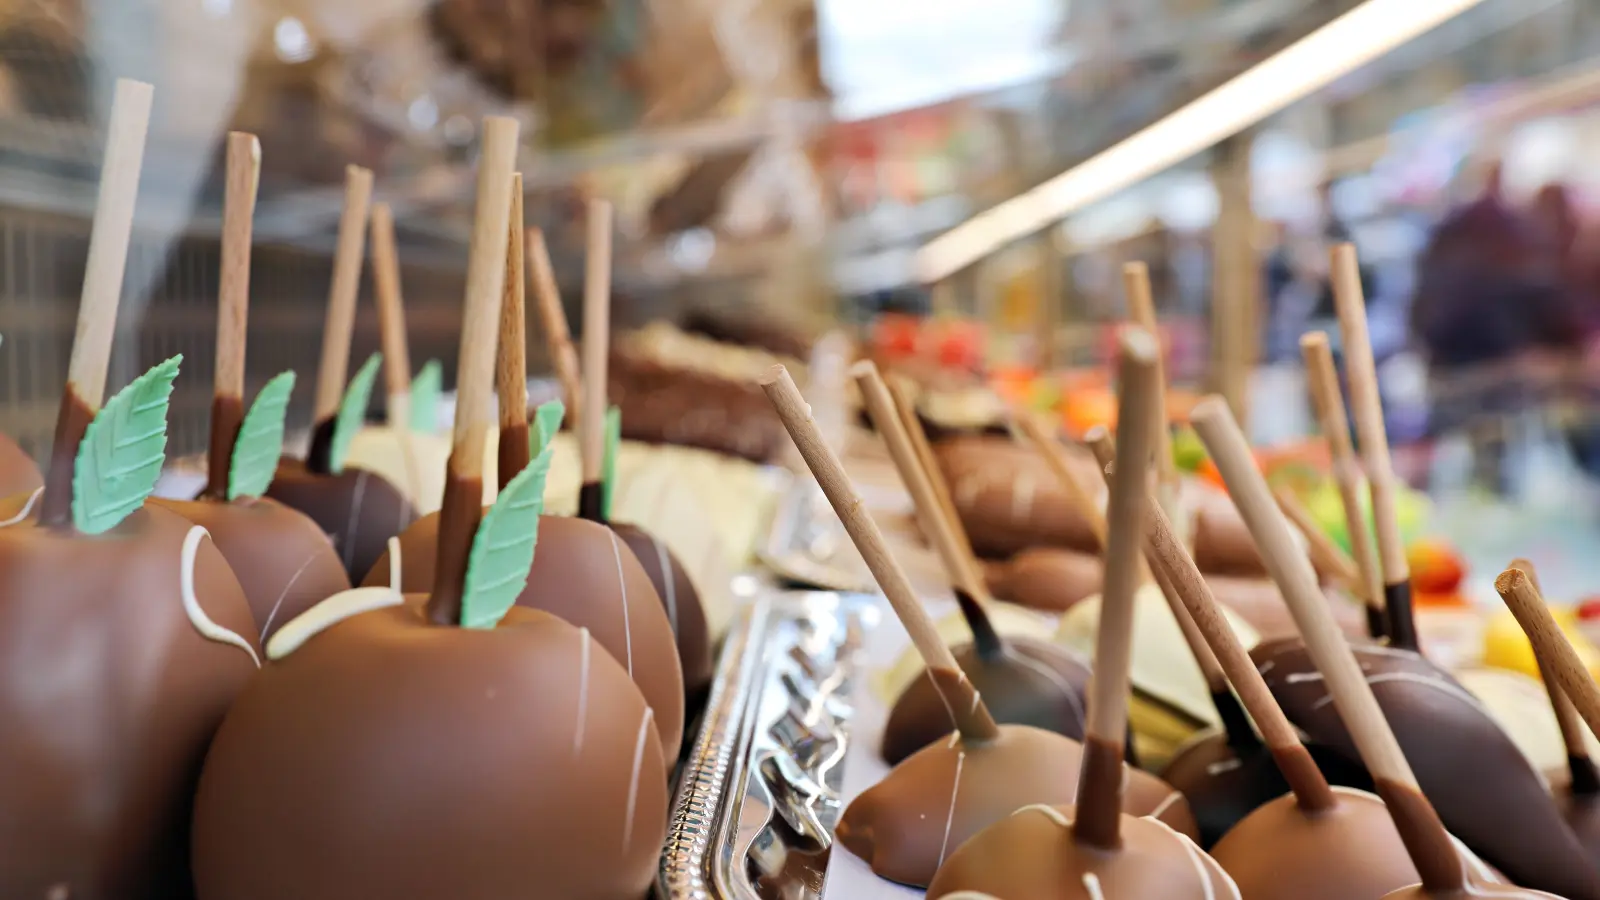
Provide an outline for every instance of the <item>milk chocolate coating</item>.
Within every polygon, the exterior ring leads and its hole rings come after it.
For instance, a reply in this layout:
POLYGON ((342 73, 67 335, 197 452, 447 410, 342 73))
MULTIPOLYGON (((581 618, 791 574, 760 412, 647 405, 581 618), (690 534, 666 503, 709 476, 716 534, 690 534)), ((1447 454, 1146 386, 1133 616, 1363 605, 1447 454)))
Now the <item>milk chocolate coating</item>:
MULTIPOLYGON (((668 618, 643 566, 608 527, 576 518, 541 516, 536 551, 526 587, 516 601, 518 606, 549 612, 575 626, 589 629, 596 643, 622 664, 651 706, 663 747, 675 751, 681 744, 685 711, 682 670, 668 618)), ((401 534, 403 589, 409 592, 431 589, 434 582, 439 516, 431 513, 417 520, 401 534)), ((365 586, 389 585, 388 552, 382 553, 361 584, 365 586)))
POLYGON ((35 462, 9 437, 0 433, 0 497, 8 497, 18 494, 30 494, 43 485, 43 476, 35 462))
MULTIPOLYGON (((1209 575, 1206 580, 1218 601, 1236 613, 1256 630, 1263 642, 1279 638, 1298 638, 1299 631, 1275 583, 1267 579, 1217 575, 1209 575)), ((1349 639, 1364 640, 1368 634, 1364 610, 1356 604, 1326 593, 1329 609, 1340 629, 1349 639)))
MULTIPOLYGON (((985 657, 970 643, 951 648, 957 662, 998 723, 1030 726, 1080 740, 1084 735, 1087 688, 1092 673, 1085 660, 1059 646, 1046 642, 1019 638, 1005 641, 998 655, 985 657)), ((893 766, 927 746, 947 739, 955 725, 926 668, 902 693, 890 711, 882 741, 882 757, 893 766)))
POLYGON ((288 657, 270 663, 231 709, 207 757, 195 810, 195 879, 204 900, 494 900, 532 896, 581 900, 639 900, 649 891, 663 845, 668 803, 663 756, 643 700, 619 665, 604 652, 585 653, 585 635, 546 613, 513 608, 494 630, 473 630, 430 625, 415 595, 406 604, 356 615, 314 636, 288 657))
POLYGON ((1293 795, 1283 795, 1266 803, 1245 818, 1210 850, 1212 857, 1232 876, 1245 900, 1347 900, 1364 897, 1377 897, 1419 881, 1419 875, 1385 806, 1376 795, 1340 791, 1334 807, 1309 814, 1301 809, 1293 795))
POLYGON ((1457 892, 1444 894, 1428 892, 1418 884, 1384 895, 1382 900, 1471 900, 1485 897, 1506 900, 1568 900, 1553 894, 1519 887, 1503 885, 1475 885, 1471 893, 1457 892))
MULTIPOLYGON (((1540 780, 1523 755, 1477 701, 1450 676, 1415 653, 1370 646, 1354 646, 1362 668, 1422 788, 1448 829, 1488 862, 1515 882, 1577 900, 1600 900, 1600 869, 1566 826, 1540 780)), ((1287 716, 1311 738, 1354 763, 1360 758, 1302 644, 1281 639, 1259 645, 1250 653, 1287 716)))
POLYGON ((1238 896, 1223 870, 1185 837, 1155 821, 1124 814, 1119 823, 1121 846, 1116 852, 1076 845, 1069 823, 1076 812, 1073 806, 1059 805, 1052 809, 1024 808, 1000 820, 950 854, 927 893, 931 900, 966 891, 998 900, 1185 900, 1214 900, 1238 896))
MULTIPOLYGON (((146 506, 104 535, 88 537, 26 521, 0 529, 0 861, 0 897, 84 900, 182 900, 193 896, 189 852, 190 816, 203 756, 231 703, 257 669, 244 649, 202 637, 185 611, 181 586, 184 541, 193 525, 170 511, 146 506)), ((194 566, 194 595, 208 619, 254 644, 255 626, 244 594, 222 554, 208 541, 200 540, 194 566)), ((17 496, 4 503, 8 517, 26 499, 17 496)))
MULTIPOLYGON (((1022 807, 1035 803, 1062 804, 1076 797, 1083 752, 1080 743, 1040 729, 1017 725, 1002 725, 998 741, 973 747, 948 739, 921 749, 894 768, 881 782, 860 794, 845 810, 835 831, 840 842, 888 880, 916 886, 928 885, 943 860, 974 835, 1022 807)), ((1146 815, 1159 810, 1161 820, 1191 837, 1197 832, 1185 800, 1162 781, 1144 772, 1125 767, 1127 777, 1122 808, 1131 815, 1146 815)))
POLYGON ((233 502, 213 500, 178 501, 153 498, 148 501, 205 528, 240 582, 256 623, 255 633, 263 643, 280 627, 323 600, 350 587, 348 577, 333 546, 320 527, 307 516, 273 500, 243 498, 233 502))
POLYGON ((415 518, 415 511, 399 490, 382 476, 364 469, 348 467, 338 474, 316 474, 304 462, 285 457, 281 462, 266 496, 308 515, 331 540, 352 583, 363 577, 386 550, 387 540, 403 531, 415 518))
POLYGON ((713 641, 698 591, 689 573, 668 547, 656 537, 633 525, 622 523, 611 523, 610 527, 640 562, 660 597, 675 639, 682 668, 687 710, 700 710, 707 699, 714 674, 713 641))
POLYGON ((990 564, 986 569, 986 582, 996 598, 1043 611, 1060 613, 1101 591, 1103 567, 1099 556, 1067 549, 1047 547, 1025 549, 1007 562, 990 564))

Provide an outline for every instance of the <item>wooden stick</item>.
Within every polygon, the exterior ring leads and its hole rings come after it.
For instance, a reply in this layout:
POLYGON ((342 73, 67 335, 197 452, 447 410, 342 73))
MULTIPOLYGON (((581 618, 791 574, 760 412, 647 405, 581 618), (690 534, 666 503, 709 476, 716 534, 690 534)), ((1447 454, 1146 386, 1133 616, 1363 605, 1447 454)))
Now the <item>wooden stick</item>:
POLYGON ((1332 249, 1332 284, 1343 341, 1346 365, 1361 454, 1368 478, 1380 561, 1385 583, 1385 607, 1391 645, 1416 650, 1417 642, 1411 607, 1409 572, 1396 511, 1396 486, 1387 439, 1356 254, 1352 244, 1341 244, 1332 249))
MULTIPOLYGON (((527 398, 526 323, 524 260, 523 192, 521 173, 515 173, 511 192, 505 279, 500 315, 496 383, 499 412, 499 426, 502 432, 526 427, 528 423, 527 398)), ((527 450, 526 437, 520 443, 527 450)))
POLYGON ((315 398, 313 422, 319 425, 336 415, 345 389, 349 355, 359 289, 366 228, 373 183, 372 171, 351 164, 346 170, 345 198, 340 222, 325 322, 315 398))
POLYGON ((607 399, 607 372, 609 345, 610 281, 613 213, 611 203, 596 198, 588 203, 588 247, 586 264, 582 345, 584 408, 579 420, 583 482, 598 486, 601 476, 604 443, 604 421, 607 399))
MULTIPOLYGON (((1557 721, 1568 757, 1572 778, 1573 793, 1593 794, 1600 790, 1595 767, 1590 757, 1584 731, 1584 725, 1572 701, 1558 682, 1554 663, 1546 649, 1535 643, 1530 632, 1529 637, 1537 664, 1557 721)), ((1511 562, 1510 567, 1522 571, 1534 593, 1543 595, 1536 572, 1531 562, 1521 557, 1511 562)))
POLYGON ((799 451, 906 630, 952 713, 964 741, 979 743, 995 740, 1000 732, 978 694, 970 689, 956 662, 921 603, 903 569, 894 558, 877 525, 857 493, 837 456, 828 448, 807 404, 784 366, 774 366, 760 382, 799 451))
POLYGON ((1354 655, 1335 623, 1308 557, 1299 549, 1262 473, 1257 468, 1248 443, 1223 398, 1214 395, 1200 402, 1191 413, 1191 422, 1221 474, 1231 498, 1252 535, 1269 572, 1286 601, 1311 656, 1321 673, 1337 710, 1394 817, 1403 823, 1399 829, 1425 884, 1432 891, 1461 889, 1464 869, 1449 836, 1421 794, 1418 783, 1354 655))
POLYGON ((224 498, 233 452, 244 415, 244 392, 252 234, 260 167, 260 146, 255 135, 231 131, 226 138, 225 186, 219 286, 219 305, 206 496, 224 498))
POLYGON ((582 391, 579 358, 573 343, 542 229, 528 229, 526 255, 533 283, 536 310, 539 316, 552 363, 563 388, 568 416, 576 421, 582 407, 582 391))
POLYGON ((1107 536, 1106 517, 1090 491, 1079 479, 1067 454, 1066 448, 1049 433, 1035 416, 1024 410, 1014 410, 1011 417, 1019 434, 1042 458, 1060 483, 1077 513, 1084 519, 1103 553, 1106 546, 1107 536))
MULTIPOLYGON (((1161 487, 1162 502, 1170 517, 1177 514, 1174 504, 1178 499, 1177 492, 1180 478, 1172 448, 1172 439, 1167 410, 1164 352, 1157 353, 1158 394, 1156 448, 1156 469, 1161 487)), ((1123 281, 1130 319, 1137 325, 1149 331, 1159 342, 1160 334, 1147 265, 1140 260, 1123 264, 1123 281)))
POLYGON ((392 209, 387 203, 376 203, 372 206, 370 223, 373 263, 373 276, 379 319, 388 397, 388 420, 391 427, 398 429, 408 427, 410 386, 412 375, 392 209))
POLYGON ((95 210, 93 216, 77 323, 40 514, 40 523, 57 527, 70 522, 76 454, 87 426, 102 405, 132 227, 153 94, 152 85, 120 78, 116 83, 95 210))
POLYGON ((1365 594, 1366 588, 1357 565, 1326 533, 1289 487, 1281 485, 1274 490, 1274 497, 1280 509, 1296 528, 1306 537, 1310 556, 1316 566, 1328 572, 1340 583, 1364 601, 1370 600, 1365 594))
POLYGON ((1368 608, 1369 630, 1375 638, 1382 638, 1388 631, 1383 619, 1383 576, 1360 499, 1361 467, 1352 443, 1346 409, 1327 335, 1323 332, 1313 332, 1301 337, 1301 346, 1312 402, 1330 452, 1333 474, 1344 512, 1347 531, 1360 577, 1361 589, 1357 592, 1368 608))
POLYGON ((1148 464, 1155 443, 1156 361, 1160 348, 1154 336, 1144 329, 1129 326, 1119 333, 1118 420, 1121 428, 1108 503, 1102 598, 1096 644, 1094 677, 1091 681, 1085 740, 1085 774, 1080 780, 1073 834, 1080 845, 1113 849, 1119 845, 1123 774, 1119 765, 1111 772, 1100 772, 1090 758, 1108 755, 1114 749, 1116 759, 1122 759, 1127 726, 1135 595, 1141 579, 1139 546, 1146 505, 1148 464))
POLYGON ((440 514, 435 581, 425 610, 429 619, 439 625, 459 623, 468 554, 482 514, 481 501, 484 450, 491 419, 489 405, 493 388, 497 333, 506 271, 507 236, 511 210, 508 202, 517 154, 519 125, 513 117, 486 117, 483 123, 473 228, 470 244, 458 361, 457 396, 452 448, 440 514))
POLYGON ((944 516, 959 540, 969 573, 976 575, 981 581, 981 567, 977 562, 970 538, 961 520, 947 480, 944 476, 911 398, 911 393, 903 376, 889 376, 886 380, 888 390, 904 427, 913 444, 922 469, 926 473, 944 516))

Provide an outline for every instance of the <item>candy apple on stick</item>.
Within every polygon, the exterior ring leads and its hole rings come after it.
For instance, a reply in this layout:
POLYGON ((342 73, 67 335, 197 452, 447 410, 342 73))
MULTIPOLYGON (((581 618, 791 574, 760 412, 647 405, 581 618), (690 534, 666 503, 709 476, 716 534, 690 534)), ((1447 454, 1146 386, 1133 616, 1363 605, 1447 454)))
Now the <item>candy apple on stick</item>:
POLYGON ((376 472, 348 464, 349 444, 362 425, 382 354, 370 356, 347 385, 345 381, 358 292, 365 232, 372 187, 372 172, 353 165, 346 172, 345 206, 341 217, 316 390, 311 444, 306 460, 282 459, 267 496, 309 515, 332 539, 351 580, 361 578, 383 552, 388 538, 406 527, 414 517, 413 507, 395 485, 376 472))
MULTIPOLYGON (((516 600, 520 606, 550 613, 589 631, 597 644, 623 665, 650 703, 662 746, 675 752, 682 739, 685 711, 682 671, 671 626, 663 602, 657 598, 647 570, 611 529, 580 518, 545 516, 539 519, 541 552, 535 557, 529 579, 516 600)), ((523 449, 528 440, 525 376, 507 372, 505 365, 525 366, 513 351, 501 353, 501 436, 502 462, 498 475, 504 484, 522 471, 529 453, 523 449)), ((444 520, 443 511, 420 518, 400 534, 402 589, 408 593, 425 590, 438 579, 436 549, 444 520)), ((383 554, 363 581, 366 586, 392 586, 391 553, 383 554)), ((547 449, 552 422, 560 422, 559 403, 541 410, 540 449, 547 449)), ((500 276, 506 302, 518 306, 521 282, 508 281, 500 276)), ((521 240, 507 239, 509 254, 521 254, 521 240)), ((520 317, 513 322, 499 321, 520 333, 520 317)), ((591 210, 593 214, 609 223, 609 212, 591 210)), ((508 202, 509 209, 521 192, 513 190, 508 202)))
POLYGON ((549 450, 517 476, 487 513, 481 510, 481 485, 508 214, 506 201, 517 144, 516 121, 491 117, 485 124, 458 368, 459 397, 433 584, 428 594, 403 596, 393 588, 362 588, 337 595, 293 621, 269 642, 269 666, 229 714, 206 760, 195 818, 195 869, 201 900, 388 898, 392 900, 487 900, 532 895, 584 900, 637 900, 647 894, 659 863, 666 822, 665 763, 650 709, 619 663, 595 649, 588 633, 549 614, 515 607, 534 556, 549 450))
POLYGON ((323 530, 305 514, 262 496, 270 484, 283 442, 285 410, 296 379, 293 372, 283 372, 265 385, 247 414, 243 404, 251 245, 251 226, 260 164, 259 145, 254 135, 230 132, 227 139, 226 178, 216 364, 208 461, 209 481, 198 499, 192 501, 154 500, 150 501, 205 528, 243 586, 262 642, 276 629, 317 603, 351 586, 340 559, 323 530))
MULTIPOLYGON (((1276 583, 1283 592, 1322 678, 1319 682, 1345 722, 1374 781, 1377 792, 1419 874, 1420 885, 1398 887, 1383 896, 1390 898, 1460 898, 1471 897, 1548 898, 1556 895, 1504 884, 1451 837, 1421 790, 1416 777, 1373 692, 1372 682, 1383 676, 1368 674, 1340 633, 1324 601, 1311 562, 1295 544, 1288 525, 1252 457, 1249 446, 1222 397, 1210 397, 1196 406, 1190 420, 1215 462, 1276 583)), ((1277 872, 1289 862, 1285 857, 1268 853, 1269 841, 1286 833, 1279 823, 1266 823, 1250 835, 1239 835, 1239 867, 1250 864, 1277 872)), ((1355 888, 1318 887, 1314 879, 1298 892, 1272 896, 1345 898, 1358 895, 1355 888)), ((1302 865, 1327 865, 1326 849, 1311 841, 1302 865)), ((1326 879, 1357 877, 1337 865, 1320 870, 1326 879)), ((1375 840, 1385 839, 1385 831, 1366 827, 1362 831, 1375 840)), ((1508 808, 1500 813, 1510 819, 1520 811, 1508 808)), ((1224 858, 1232 847, 1218 846, 1224 858)), ((1357 810, 1355 800, 1340 804, 1357 810)))
POLYGON ((1119 416, 1121 436, 1108 506, 1104 602, 1097 638, 1095 677, 1090 696, 1088 732, 1081 758, 1082 773, 1075 786, 1075 806, 1067 800, 1037 800, 999 817, 948 855, 930 886, 929 898, 993 898, 997 900, 1101 900, 1108 897, 1212 900, 1239 894, 1230 878, 1185 835, 1167 826, 1160 818, 1131 816, 1127 796, 1132 786, 1122 761, 1129 689, 1134 595, 1141 579, 1138 548, 1147 490, 1146 481, 1155 421, 1155 338, 1143 329, 1125 329, 1121 336, 1119 416))
POLYGON ((157 365, 102 405, 152 97, 150 85, 121 79, 116 86, 74 340, 45 487, 0 502, 0 552, 0 897, 85 900, 167 900, 190 897, 189 822, 201 759, 226 711, 258 666, 257 630, 242 588, 204 529, 146 502, 165 458, 167 404, 179 359, 157 365))
MULTIPOLYGON (((1093 778, 1113 780, 1112 816, 1120 808, 1139 815, 1155 815, 1189 833, 1194 827, 1183 799, 1162 782, 1122 763, 1126 718, 1115 724, 1115 739, 1090 749, 1064 736, 1023 725, 998 725, 944 644, 834 453, 825 444, 804 400, 785 369, 779 365, 764 379, 763 387, 802 455, 909 635, 956 720, 955 732, 902 761, 878 784, 859 795, 845 811, 836 830, 840 842, 888 880, 926 886, 943 861, 975 833, 1029 804, 1067 803, 1078 791, 1080 762, 1093 778)), ((1130 335, 1125 348, 1124 371, 1134 382, 1149 375, 1151 349, 1148 336, 1130 335)), ((1126 676, 1095 680, 1100 691, 1127 691, 1126 676)), ((1148 454, 1149 428, 1144 428, 1131 445, 1148 454)))

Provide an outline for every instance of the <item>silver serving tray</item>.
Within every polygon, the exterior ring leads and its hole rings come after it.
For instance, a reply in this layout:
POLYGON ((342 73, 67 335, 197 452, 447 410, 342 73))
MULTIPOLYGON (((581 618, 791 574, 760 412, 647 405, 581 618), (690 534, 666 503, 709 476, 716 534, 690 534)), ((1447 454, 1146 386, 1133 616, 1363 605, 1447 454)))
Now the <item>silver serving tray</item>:
POLYGON ((793 584, 838 592, 863 593, 877 590, 869 571, 816 482, 807 476, 793 479, 778 503, 766 540, 758 552, 759 560, 778 577, 793 584))
POLYGON ((876 626, 883 613, 876 597, 862 594, 775 592, 754 602, 735 625, 725 643, 700 736, 682 771, 657 884, 662 900, 816 900, 821 897, 840 806, 844 761, 850 742, 854 687, 867 674, 861 652, 865 634, 876 626))

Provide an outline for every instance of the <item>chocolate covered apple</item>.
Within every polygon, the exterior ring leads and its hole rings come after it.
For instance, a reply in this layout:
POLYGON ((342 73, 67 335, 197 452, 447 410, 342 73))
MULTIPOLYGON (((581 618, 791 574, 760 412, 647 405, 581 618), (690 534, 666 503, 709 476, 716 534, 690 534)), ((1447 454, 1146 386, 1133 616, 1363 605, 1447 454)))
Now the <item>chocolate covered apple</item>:
POLYGON ((228 138, 219 325, 207 485, 196 501, 151 500, 206 529, 243 586, 262 642, 281 625, 330 596, 350 588, 349 579, 327 536, 308 516, 263 496, 271 480, 283 442, 285 412, 296 376, 286 371, 267 383, 246 415, 243 404, 243 391, 252 217, 259 169, 259 146, 254 135, 231 133, 228 138))
POLYGON ((352 165, 347 170, 345 205, 341 218, 315 399, 311 445, 305 460, 283 457, 266 496, 308 515, 330 537, 352 582, 362 577, 386 549, 387 539, 403 530, 414 517, 413 507, 394 484, 375 472, 348 464, 348 452, 353 436, 360 430, 382 354, 370 356, 346 387, 345 380, 360 277, 365 229, 372 186, 372 172, 352 165))
MULTIPOLYGON (((680 745, 685 721, 684 680, 673 633, 664 607, 644 567, 611 528, 579 518, 542 516, 539 522, 541 551, 536 557, 526 585, 517 598, 518 606, 547 612, 590 632, 598 645, 620 662, 650 703, 662 746, 675 752, 680 745)), ((414 521, 400 536, 402 590, 410 594, 425 589, 438 578, 435 552, 448 507, 414 521)), ((519 470, 510 456, 526 457, 528 441, 526 401, 505 404, 511 418, 499 437, 509 461, 498 470, 501 480, 514 478, 519 470), (520 430, 512 420, 521 418, 520 430)), ((391 586, 391 567, 387 552, 381 555, 362 583, 367 586, 391 586)), ((562 419, 558 413, 537 417, 546 424, 562 419)), ((550 434, 541 431, 541 444, 550 434)))
POLYGON ((0 433, 0 497, 8 497, 16 494, 29 493, 43 487, 43 477, 37 465, 11 438, 0 433))
POLYGON ((659 864, 668 807, 663 754, 649 708, 620 665, 595 647, 588 633, 548 614, 515 607, 534 554, 548 453, 513 479, 491 510, 480 513, 481 448, 489 425, 487 416, 509 177, 516 146, 515 120, 491 118, 486 124, 461 352, 460 396, 435 585, 427 595, 403 596, 393 588, 361 588, 335 596, 290 623, 269 642, 269 665, 231 711, 207 757, 195 814, 195 874, 201 900, 399 898, 419 900, 545 896, 576 900, 637 900, 647 894, 659 864))
POLYGON ((150 85, 119 80, 112 107, 104 169, 90 241, 78 322, 46 486, 0 502, 0 768, 0 897, 88 900, 167 900, 190 897, 189 822, 201 759, 233 698, 257 669, 255 629, 243 591, 203 528, 145 503, 165 461, 167 406, 179 359, 159 364, 102 404, 152 94, 150 85))

